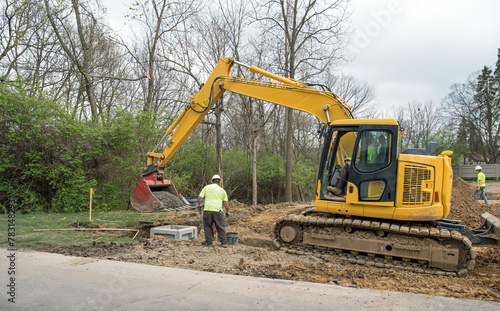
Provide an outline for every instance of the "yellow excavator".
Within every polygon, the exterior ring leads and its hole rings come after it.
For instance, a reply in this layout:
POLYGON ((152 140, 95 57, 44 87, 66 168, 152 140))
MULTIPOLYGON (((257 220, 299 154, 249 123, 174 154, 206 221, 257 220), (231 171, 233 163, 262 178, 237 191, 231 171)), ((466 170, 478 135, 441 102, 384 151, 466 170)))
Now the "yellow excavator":
POLYGON ((170 180, 164 179, 163 170, 166 164, 225 91, 236 93, 310 113, 323 122, 322 134, 324 142, 317 180, 315 208, 307 209, 299 215, 288 215, 279 219, 272 225, 271 236, 276 247, 290 253, 311 255, 326 258, 334 254, 351 263, 363 265, 450 276, 464 276, 475 267, 475 246, 500 247, 500 220, 489 213, 482 213, 482 227, 470 230, 459 221, 445 219, 450 211, 453 175, 450 156, 453 151, 445 151, 436 156, 432 148, 400 150, 400 133, 397 121, 393 119, 355 119, 349 106, 335 93, 313 88, 299 81, 279 76, 255 67, 240 63, 231 58, 221 58, 202 88, 196 93, 153 151, 147 154, 148 159, 138 186, 131 192, 131 205, 139 212, 167 211, 190 207, 178 194, 170 180), (247 79, 229 75, 234 64, 246 67, 252 72, 267 77, 270 81, 247 79))

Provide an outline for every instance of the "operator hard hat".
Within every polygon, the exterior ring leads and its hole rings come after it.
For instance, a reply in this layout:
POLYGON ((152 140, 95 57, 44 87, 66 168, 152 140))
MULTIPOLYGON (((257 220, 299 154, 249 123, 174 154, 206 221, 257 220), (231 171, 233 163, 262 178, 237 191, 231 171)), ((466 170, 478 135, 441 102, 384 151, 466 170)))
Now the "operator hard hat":
POLYGON ((216 180, 220 180, 222 178, 217 174, 212 177, 212 181, 216 180))
POLYGON ((481 170, 482 170, 482 167, 478 165, 478 166, 475 167, 475 169, 476 171, 481 170))
POLYGON ((351 161, 351 158, 350 157, 346 157, 344 161, 351 161))

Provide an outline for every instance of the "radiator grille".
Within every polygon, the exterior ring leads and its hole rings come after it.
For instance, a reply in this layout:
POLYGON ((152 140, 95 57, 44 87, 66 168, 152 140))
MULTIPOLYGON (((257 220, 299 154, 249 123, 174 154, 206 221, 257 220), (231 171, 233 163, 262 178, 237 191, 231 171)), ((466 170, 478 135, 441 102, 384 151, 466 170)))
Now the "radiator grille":
POLYGON ((405 205, 416 205, 431 204, 432 195, 431 197, 432 190, 427 185, 432 183, 432 171, 427 167, 419 165, 405 165, 404 172, 403 203, 405 205))

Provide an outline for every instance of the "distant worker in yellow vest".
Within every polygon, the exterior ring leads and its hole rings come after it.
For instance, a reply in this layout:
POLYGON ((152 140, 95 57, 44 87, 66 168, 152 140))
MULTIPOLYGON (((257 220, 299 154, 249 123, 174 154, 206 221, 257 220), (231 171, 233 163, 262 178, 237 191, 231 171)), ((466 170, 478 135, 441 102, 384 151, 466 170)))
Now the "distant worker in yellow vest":
POLYGON ((486 205, 489 206, 489 203, 486 196, 485 191, 485 182, 486 180, 485 175, 482 171, 482 167, 478 165, 479 166, 476 166, 475 170, 478 175, 477 176, 477 186, 473 196, 476 201, 478 201, 478 196, 477 196, 480 192, 480 196, 484 199, 486 205))
POLYGON ((226 192, 220 185, 221 176, 215 174, 212 178, 212 183, 204 187, 200 193, 198 198, 197 207, 201 207, 201 202, 203 198, 205 199, 203 213, 203 223, 205 235, 205 245, 210 246, 213 244, 214 238, 213 225, 215 224, 219 241, 220 241, 223 247, 227 247, 227 241, 225 227, 224 213, 222 207, 224 204, 226 218, 229 216, 229 210, 228 197, 226 192))

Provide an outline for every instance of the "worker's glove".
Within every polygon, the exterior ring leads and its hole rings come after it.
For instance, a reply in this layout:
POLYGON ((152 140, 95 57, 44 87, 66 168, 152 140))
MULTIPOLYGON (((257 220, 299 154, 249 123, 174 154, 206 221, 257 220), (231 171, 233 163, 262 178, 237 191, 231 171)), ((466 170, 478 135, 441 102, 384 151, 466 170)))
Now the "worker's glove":
POLYGON ((197 205, 197 209, 200 214, 201 214, 202 210, 202 206, 200 204, 198 207, 197 205))
POLYGON ((227 211, 225 214, 226 217, 229 217, 230 215, 229 211, 228 213, 227 211))

